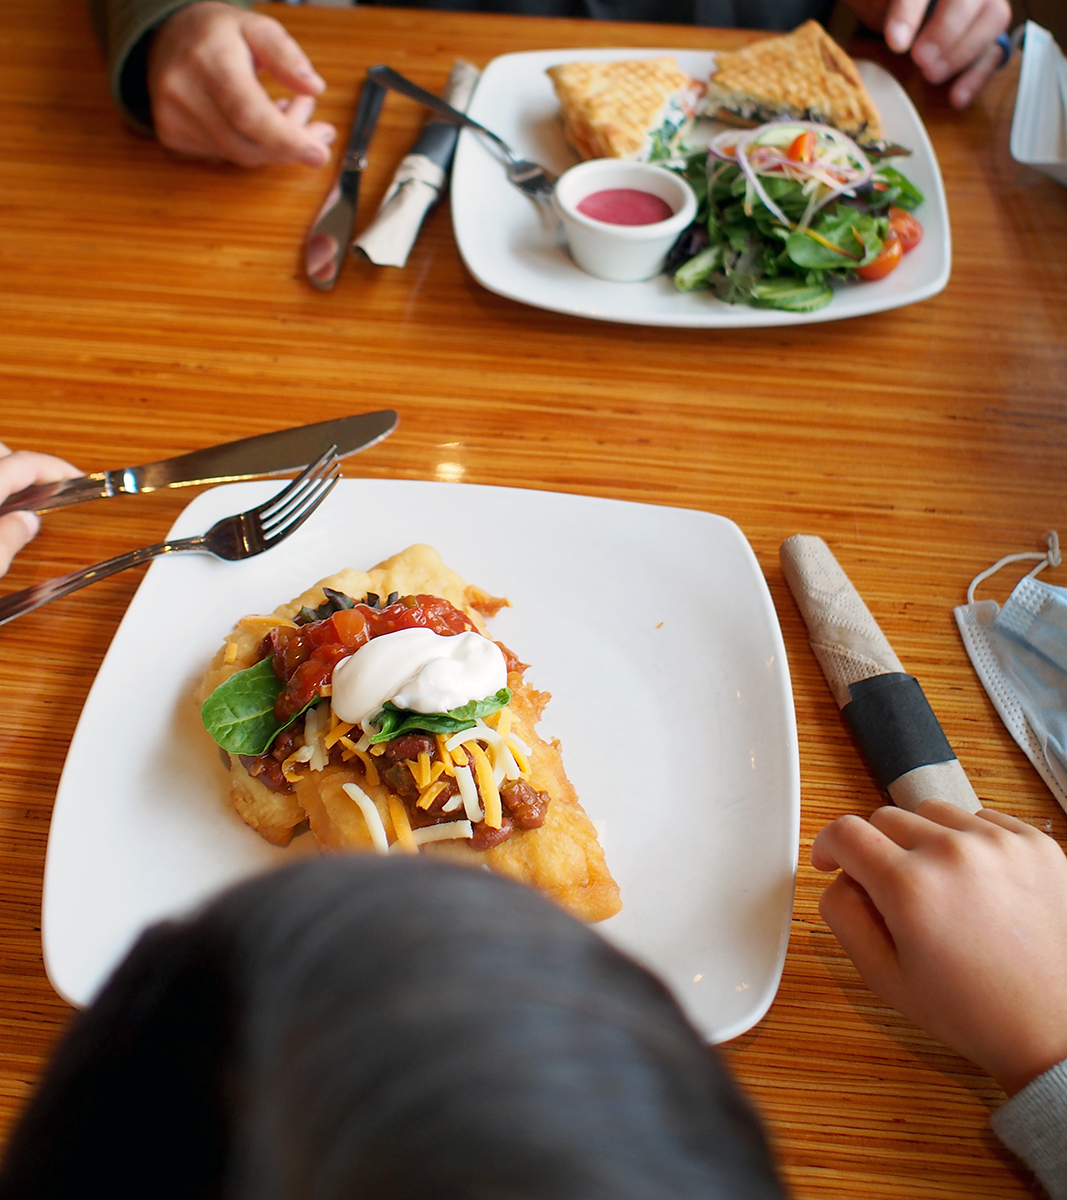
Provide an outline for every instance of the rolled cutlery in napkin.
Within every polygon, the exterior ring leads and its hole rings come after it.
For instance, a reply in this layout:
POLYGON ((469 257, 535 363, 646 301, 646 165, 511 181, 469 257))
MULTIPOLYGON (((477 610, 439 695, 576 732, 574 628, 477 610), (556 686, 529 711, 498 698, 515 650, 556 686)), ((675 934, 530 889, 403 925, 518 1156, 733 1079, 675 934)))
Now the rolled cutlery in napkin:
POLYGON ((781 544, 780 557, 783 571, 809 631, 810 643, 844 719, 879 784, 897 806, 912 810, 927 798, 945 800, 974 813, 982 807, 916 679, 906 671, 866 605, 821 537, 797 534, 781 544))
MULTIPOLYGON (((374 220, 354 243, 353 249, 359 248, 375 265, 404 266, 427 212, 436 203, 447 180, 459 132, 458 126, 432 117, 425 125, 412 151, 402 160, 384 197, 374 220)), ((456 59, 441 98, 463 113, 467 110, 480 73, 473 65, 456 59)))

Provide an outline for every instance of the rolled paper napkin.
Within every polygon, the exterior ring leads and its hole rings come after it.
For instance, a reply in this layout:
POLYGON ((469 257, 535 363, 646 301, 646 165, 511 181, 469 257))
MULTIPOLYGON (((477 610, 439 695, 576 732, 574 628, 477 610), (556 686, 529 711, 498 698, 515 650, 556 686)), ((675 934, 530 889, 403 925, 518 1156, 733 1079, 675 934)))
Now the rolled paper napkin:
MULTIPOLYGON (((424 126, 413 149, 401 162, 373 221, 353 245, 353 251, 358 248, 376 265, 404 266, 427 212, 437 200, 448 176, 459 132, 458 126, 439 119, 430 119, 424 126)), ((466 112, 480 73, 473 65, 456 59, 442 98, 453 107, 466 112)))
POLYGON ((906 672, 873 616, 821 537, 797 534, 781 544, 780 559, 785 577, 808 628, 810 643, 848 726, 878 783, 896 805, 911 810, 926 799, 941 799, 975 813, 982 807, 962 767, 953 752, 917 680, 906 672))

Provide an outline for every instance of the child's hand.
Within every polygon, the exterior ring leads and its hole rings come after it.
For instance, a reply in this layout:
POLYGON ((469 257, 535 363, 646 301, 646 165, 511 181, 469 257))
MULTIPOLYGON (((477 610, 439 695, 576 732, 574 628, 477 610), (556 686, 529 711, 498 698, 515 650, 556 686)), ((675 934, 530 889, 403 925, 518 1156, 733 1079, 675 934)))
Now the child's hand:
MULTIPOLYGON (((55 482, 80 476, 81 472, 70 464, 53 456, 26 451, 11 452, 0 442, 0 502, 14 493, 35 484, 55 482)), ((37 534, 40 523, 34 512, 13 512, 0 517, 0 576, 6 573, 15 554, 37 534)))
POLYGON ((857 816, 843 816, 819 831, 810 858, 817 870, 842 872, 823 893, 819 911, 874 992, 951 1048, 985 1069, 1011 1095, 1067 1056, 1067 858, 1054 839, 1008 815, 986 809, 974 815, 941 801, 926 801, 914 813, 893 807, 878 808, 868 822, 857 816))

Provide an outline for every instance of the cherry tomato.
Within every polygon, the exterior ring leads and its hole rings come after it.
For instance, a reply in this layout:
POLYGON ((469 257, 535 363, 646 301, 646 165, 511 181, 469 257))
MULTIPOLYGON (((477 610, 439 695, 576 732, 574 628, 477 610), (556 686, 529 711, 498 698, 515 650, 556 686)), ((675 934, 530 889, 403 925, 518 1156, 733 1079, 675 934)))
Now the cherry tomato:
POLYGON ((787 151, 787 156, 791 161, 809 163, 814 160, 816 147, 816 136, 813 130, 807 130, 802 133, 792 142, 787 151))
POLYGON ((889 210, 890 227, 897 235, 905 253, 909 252, 921 241, 923 234, 923 229, 921 223, 907 211, 893 205, 889 210))
POLYGON ((891 227, 879 255, 868 265, 856 268, 856 274, 866 280, 880 280, 895 270, 901 261, 903 252, 901 242, 895 231, 891 227))

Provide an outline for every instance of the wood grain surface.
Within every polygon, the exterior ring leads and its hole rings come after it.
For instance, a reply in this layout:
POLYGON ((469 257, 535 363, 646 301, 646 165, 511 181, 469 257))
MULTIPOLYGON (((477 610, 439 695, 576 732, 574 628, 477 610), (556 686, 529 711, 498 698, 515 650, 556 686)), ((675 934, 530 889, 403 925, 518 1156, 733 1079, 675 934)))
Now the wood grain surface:
MULTIPOLYGON (((843 727, 778 567, 778 544, 796 531, 823 535, 865 598, 906 666, 919 677, 980 796, 1067 841, 1067 821, 994 713, 963 652, 951 614, 973 575, 1005 553, 1039 548, 1048 528, 1067 528, 1067 190, 1010 160, 1008 142, 1017 68, 1004 70, 973 109, 960 115, 909 66, 869 40, 852 49, 893 69, 923 114, 944 172, 953 229, 953 279, 940 297, 883 315, 794 328, 723 332, 643 328, 590 322, 531 309, 487 293, 466 274, 453 243, 447 202, 432 213, 405 271, 349 260, 334 294, 314 292, 299 274, 302 236, 325 194, 330 172, 293 167, 253 171, 182 160, 120 126, 81 0, 6 0, 0 19, 0 214, 0 435, 11 447, 50 450, 90 470, 138 463, 272 428, 379 407, 398 408, 401 427, 385 444, 346 463, 346 473, 377 478, 444 479, 591 494, 719 512, 737 521, 752 543, 778 606, 794 682, 802 769, 802 834, 792 937, 779 996, 763 1022, 725 1049, 729 1061, 767 1116, 788 1182, 797 1197, 1025 1197, 1041 1192, 986 1127, 998 1088, 870 995, 817 914, 823 879, 806 862, 814 833, 841 812, 870 813, 880 800, 843 727)), ((9 1126, 70 1013, 51 990, 42 967, 39 910, 49 815, 65 753, 91 682, 142 572, 109 579, 0 631, 0 1123, 9 1126)), ((437 91, 457 54, 481 65, 506 50, 598 45, 737 46, 751 33, 387 10, 270 7, 330 81, 319 112, 347 130, 364 68, 381 60, 437 91)), ((51 515, 4 582, 8 591, 160 538, 193 493, 187 491, 85 505, 51 515)), ((388 97, 359 204, 364 224, 423 119, 416 105, 388 97)), ((115 742, 100 753, 121 753, 122 713, 115 713, 115 742)), ((1006 596, 1007 578, 986 594, 1006 596)), ((1046 577, 1067 584, 1066 567, 1046 577)))

